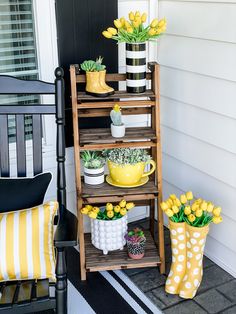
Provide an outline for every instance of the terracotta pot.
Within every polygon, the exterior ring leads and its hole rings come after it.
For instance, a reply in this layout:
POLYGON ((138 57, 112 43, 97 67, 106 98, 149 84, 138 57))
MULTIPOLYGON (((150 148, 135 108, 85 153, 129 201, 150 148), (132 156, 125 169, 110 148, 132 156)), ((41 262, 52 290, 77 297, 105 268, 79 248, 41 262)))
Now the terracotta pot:
POLYGON ((130 241, 127 241, 128 256, 133 259, 139 259, 143 258, 143 257, 145 253, 145 248, 146 240, 143 241, 138 243, 134 243, 130 241))

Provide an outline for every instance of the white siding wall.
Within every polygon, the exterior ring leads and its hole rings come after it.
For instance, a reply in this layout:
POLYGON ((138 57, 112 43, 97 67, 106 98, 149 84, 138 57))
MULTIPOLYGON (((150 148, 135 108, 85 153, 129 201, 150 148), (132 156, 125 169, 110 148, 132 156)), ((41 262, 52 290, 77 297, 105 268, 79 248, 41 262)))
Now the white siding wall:
POLYGON ((161 108, 164 188, 165 197, 171 192, 179 193, 190 189, 194 191, 197 197, 202 197, 211 200, 223 208, 223 223, 219 225, 212 225, 206 247, 206 254, 226 270, 236 276, 236 212, 235 208, 236 200, 236 143, 235 139, 236 127, 236 1, 171 1, 159 0, 159 16, 167 17, 167 34, 163 36, 158 48, 158 61, 161 65, 161 108))

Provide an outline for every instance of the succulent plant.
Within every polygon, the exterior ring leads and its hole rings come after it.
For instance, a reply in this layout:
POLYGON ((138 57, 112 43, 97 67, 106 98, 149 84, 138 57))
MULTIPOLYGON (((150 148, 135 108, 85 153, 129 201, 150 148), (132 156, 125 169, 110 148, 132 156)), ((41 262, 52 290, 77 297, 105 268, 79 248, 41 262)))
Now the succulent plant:
POLYGON ((122 148, 113 148, 115 149, 107 150, 103 151, 103 154, 106 158, 108 160, 118 164, 135 164, 139 162, 145 162, 151 159, 150 155, 148 153, 145 149, 140 149, 122 148))
POLYGON ((116 103, 110 113, 110 115, 113 125, 118 126, 120 126, 124 123, 122 123, 122 118, 121 109, 119 105, 117 104, 116 103))
POLYGON ((102 64, 103 59, 100 55, 96 60, 97 61, 91 60, 85 60, 81 65, 81 69, 85 71, 86 72, 97 72, 105 70, 106 66, 102 64))
POLYGON ((143 231, 141 230, 143 229, 138 228, 134 228, 133 230, 128 232, 125 236, 125 239, 130 242, 135 243, 140 243, 146 241, 146 238, 143 231))
POLYGON ((102 71, 106 69, 106 66, 102 64, 103 58, 104 57, 99 56, 96 60, 96 67, 97 71, 102 71))
POLYGON ((83 161, 84 167, 90 169, 98 169, 102 168, 105 164, 105 159, 99 152, 93 151, 85 151, 81 153, 81 157, 83 161))

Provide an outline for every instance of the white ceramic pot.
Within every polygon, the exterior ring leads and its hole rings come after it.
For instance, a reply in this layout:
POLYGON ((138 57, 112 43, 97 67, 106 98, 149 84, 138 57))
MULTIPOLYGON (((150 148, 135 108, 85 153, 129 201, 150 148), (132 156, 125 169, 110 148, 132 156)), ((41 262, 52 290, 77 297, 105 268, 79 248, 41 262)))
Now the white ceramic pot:
POLYGON ((123 124, 119 126, 117 126, 112 123, 111 126, 111 132, 112 136, 116 138, 120 138, 125 136, 125 125, 123 124))
POLYGON ((102 184, 104 181, 104 167, 103 167, 99 169, 89 169, 84 167, 84 181, 86 184, 95 185, 102 184))
POLYGON ((91 240, 93 245, 98 249, 103 251, 103 254, 108 254, 109 251, 119 250, 118 249, 122 250, 125 244, 126 244, 125 235, 127 232, 127 215, 126 215, 121 218, 116 220, 107 221, 94 219, 91 219, 91 240))

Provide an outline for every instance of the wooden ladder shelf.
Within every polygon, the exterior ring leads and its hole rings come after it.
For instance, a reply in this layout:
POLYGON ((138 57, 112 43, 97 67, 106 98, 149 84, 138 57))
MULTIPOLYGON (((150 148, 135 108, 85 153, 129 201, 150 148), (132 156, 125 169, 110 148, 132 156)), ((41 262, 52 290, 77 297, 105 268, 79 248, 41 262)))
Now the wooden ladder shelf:
MULTIPOLYGON (((84 92, 77 92, 77 84, 85 83, 86 80, 85 75, 78 73, 76 65, 71 65, 70 70, 72 101, 73 119, 74 141, 77 199, 77 205, 79 225, 79 235, 81 280, 86 280, 86 272, 110 270, 133 268, 159 266, 161 274, 165 272, 164 238, 163 219, 163 214, 160 208, 160 204, 162 200, 162 176, 161 153, 160 128, 160 104, 159 81, 159 64, 152 62, 147 65, 150 71, 147 75, 147 79, 151 81, 151 89, 141 94, 133 94, 118 90, 115 94, 104 98, 98 98, 88 95, 84 92), (128 258, 126 248, 122 251, 113 251, 106 255, 92 245, 90 234, 84 234, 83 216, 80 211, 84 204, 102 204, 108 202, 118 202, 124 198, 128 201, 133 201, 138 205, 146 205, 150 206, 150 230, 145 232, 147 239, 145 255, 141 260, 135 260, 128 258), (153 158, 157 164, 157 170, 150 178, 149 182, 143 186, 135 188, 125 189, 114 187, 106 183, 98 187, 85 185, 81 175, 80 152, 84 150, 100 150, 121 147, 140 147, 148 149, 153 158), (119 102, 123 115, 133 115, 148 114, 151 119, 150 127, 138 127, 126 128, 126 133, 124 138, 118 139, 112 137, 109 129, 103 128, 97 129, 79 129, 79 118, 91 117, 91 122, 93 117, 107 117, 115 103, 119 102), (154 240, 155 218, 157 212, 158 219, 157 226, 158 236, 158 240, 154 240)), ((126 80, 126 74, 106 74, 106 82, 120 82, 126 80)))

